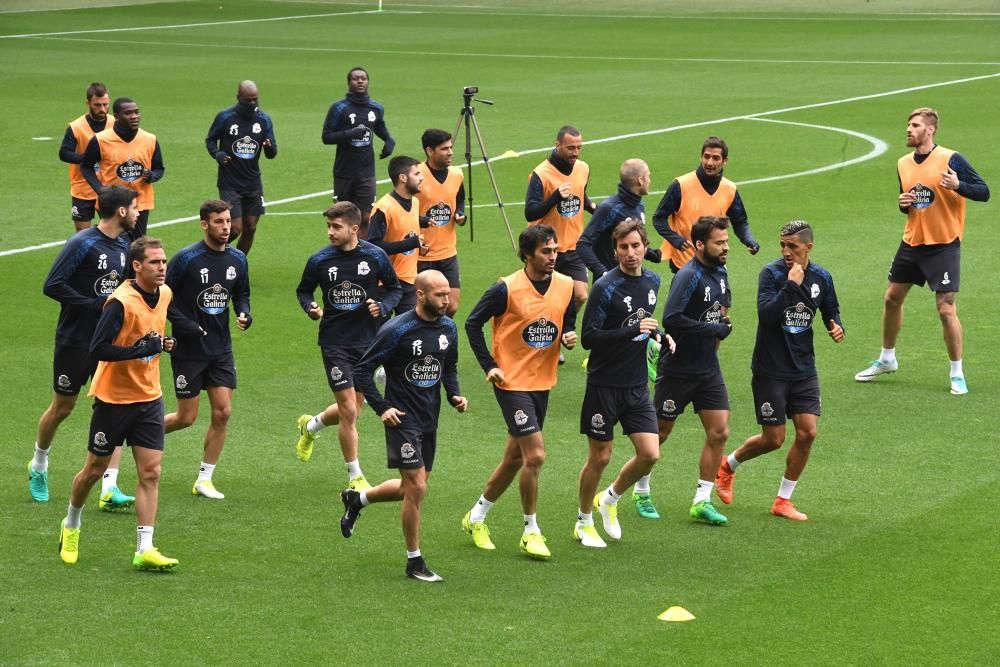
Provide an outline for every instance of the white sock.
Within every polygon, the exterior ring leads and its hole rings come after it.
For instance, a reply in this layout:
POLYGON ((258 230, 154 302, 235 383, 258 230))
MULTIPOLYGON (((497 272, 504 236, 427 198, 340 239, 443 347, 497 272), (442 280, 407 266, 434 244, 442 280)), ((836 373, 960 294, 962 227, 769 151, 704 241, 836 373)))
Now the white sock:
POLYGON ((696 493, 694 497, 693 504, 696 504, 700 502, 710 500, 712 491, 714 487, 714 482, 699 479, 697 483, 696 493))
POLYGON ((83 507, 74 507, 71 502, 68 507, 65 526, 71 529, 79 529, 81 525, 83 507))
POLYGON ((407 550, 407 557, 408 559, 419 558, 421 557, 421 552, 419 548, 417 550, 411 551, 407 550))
POLYGON ((355 460, 346 462, 346 467, 349 479, 350 480, 363 475, 359 462, 356 458, 355 460))
POLYGON ((489 511, 493 505, 493 503, 485 499, 481 494, 480 498, 472 508, 470 514, 470 522, 480 522, 484 521, 489 511))
POLYGON ((884 364, 891 364, 896 362, 895 348, 881 348, 880 359, 878 360, 884 364))
POLYGON ((790 499, 797 483, 797 481, 792 481, 782 477, 778 493, 778 498, 790 499))
POLYGON ((216 466, 215 464, 209 464, 202 462, 199 469, 199 474, 197 480, 198 482, 207 480, 211 481, 214 470, 216 466))
POLYGON ((613 485, 610 485, 601 496, 600 503, 607 505, 615 505, 621 497, 621 495, 616 493, 613 488, 613 485))
POLYGON ((726 460, 730 469, 735 472, 737 468, 741 463, 741 462, 737 460, 734 453, 728 456, 726 460))
POLYGON ((524 533, 540 531, 537 524, 537 515, 533 514, 529 515, 523 515, 524 519, 524 533))
POLYGON ((359 493, 359 501, 362 507, 369 506, 370 502, 367 497, 367 491, 363 491, 359 493))
POLYGON ((110 490, 110 488, 117 486, 118 469, 108 468, 103 475, 102 484, 102 495, 110 490))
POLYGON ((314 434, 326 427, 326 425, 322 422, 321 417, 322 413, 316 415, 311 418, 307 425, 307 430, 310 434, 314 434))
POLYGON ((650 494, 650 481, 651 475, 645 475, 638 480, 635 485, 634 490, 636 493, 645 494, 650 494))
POLYGON ((41 449, 36 441, 35 445, 34 456, 32 463, 32 469, 36 472, 43 472, 47 470, 48 464, 48 449, 41 449))
POLYGON ((578 512, 578 523, 585 526, 594 525, 592 512, 588 513, 578 512))
POLYGON ((141 554, 153 547, 153 538, 154 526, 137 525, 136 553, 141 554))
POLYGON ((957 361, 950 361, 950 377, 963 377, 964 379, 964 374, 962 366, 962 359, 957 361))

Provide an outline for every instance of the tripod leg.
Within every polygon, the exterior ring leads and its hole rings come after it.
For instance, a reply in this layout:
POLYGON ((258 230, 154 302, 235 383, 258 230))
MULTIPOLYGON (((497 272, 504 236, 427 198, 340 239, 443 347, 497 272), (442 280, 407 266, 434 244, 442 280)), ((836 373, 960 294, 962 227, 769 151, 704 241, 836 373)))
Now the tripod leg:
POLYGON ((471 120, 483 158, 489 177, 497 199, 498 206, 511 242, 513 250, 517 251, 517 245, 507 216, 502 197, 500 193, 496 179, 492 169, 488 155, 478 124, 474 115, 472 115, 471 120))
POLYGON ((474 198, 472 186, 472 161, 470 126, 470 116, 472 116, 472 111, 471 107, 464 107, 460 112, 454 133, 452 134, 453 140, 457 139, 459 130, 462 126, 463 118, 465 122, 465 150, 464 155, 466 162, 466 171, 468 175, 468 187, 466 188, 468 195, 467 218, 470 234, 470 241, 474 241, 474 211, 473 202, 474 198))

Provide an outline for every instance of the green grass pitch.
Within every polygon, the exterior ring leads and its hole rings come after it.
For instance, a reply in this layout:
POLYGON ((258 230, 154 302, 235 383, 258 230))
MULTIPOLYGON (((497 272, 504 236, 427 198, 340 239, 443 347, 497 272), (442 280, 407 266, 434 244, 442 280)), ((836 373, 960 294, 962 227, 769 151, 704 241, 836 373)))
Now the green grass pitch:
MULTIPOLYGON (((729 3, 736 9, 693 14, 687 3, 652 0, 458 3, 346 4, 216 0, 0 14, 0 58, 7 113, 0 129, 0 406, 0 664, 597 664, 987 664, 998 660, 996 399, 1000 397, 996 204, 969 203, 959 310, 965 325, 967 397, 949 396, 946 357, 931 293, 913 290, 899 346, 900 372, 869 386, 852 379, 877 354, 886 269, 901 235, 894 161, 905 152, 905 116, 918 105, 941 111, 940 144, 960 150, 995 189, 1000 189, 996 100, 1000 98, 1000 19, 994 3, 963 0, 941 10, 929 0, 807 3, 729 3), (720 351, 733 406, 729 452, 755 430, 749 386, 757 271, 777 255, 777 229, 791 218, 805 218, 817 228, 813 258, 835 275, 848 337, 841 346, 816 336, 824 403, 819 438, 794 500, 811 520, 798 525, 767 515, 784 466, 781 452, 742 467, 726 529, 691 524, 688 517, 702 435, 693 413, 682 417, 653 475, 662 521, 643 521, 623 502, 623 542, 589 552, 572 542, 577 476, 587 448, 578 430, 584 351, 571 351, 552 396, 538 518, 554 555, 549 563, 529 562, 516 549, 521 520, 516 488, 489 515, 497 552, 477 552, 459 525, 500 456, 504 427, 493 398, 464 340, 460 369, 470 413, 443 412, 439 456, 423 514, 423 552, 446 582, 430 587, 406 580, 397 506, 366 508, 350 542, 338 535, 339 493, 346 481, 334 430, 324 431, 309 465, 294 458, 295 418, 329 402, 312 323, 299 310, 293 291, 307 256, 326 243, 322 217, 327 195, 283 201, 329 189, 333 152, 318 137, 328 105, 343 95, 346 70, 358 63, 370 69, 372 98, 383 102, 399 154, 417 155, 423 128, 455 128, 463 85, 476 84, 495 105, 476 110, 489 153, 520 152, 493 165, 516 232, 528 174, 566 122, 582 129, 594 198, 613 194, 622 160, 642 156, 653 169, 649 216, 672 178, 695 167, 702 138, 718 133, 732 145, 727 175, 739 183, 762 252, 752 258, 737 244, 730 258, 734 331, 720 351), (32 504, 23 479, 38 417, 49 399, 53 327, 58 309, 39 289, 58 248, 10 252, 63 239, 71 232, 66 168, 56 157, 65 123, 83 112, 84 88, 95 79, 139 101, 143 127, 159 135, 167 171, 158 188, 153 223, 190 217, 203 199, 215 196, 215 165, 202 148, 205 131, 244 77, 256 80, 276 128, 281 155, 262 167, 269 206, 250 256, 255 327, 233 337, 240 376, 227 448, 214 478, 227 499, 214 503, 191 495, 207 419, 207 401, 197 426, 168 437, 156 534, 158 546, 182 561, 178 572, 153 577, 130 570, 134 518, 99 514, 94 496, 84 515, 80 563, 62 565, 55 544, 72 477, 84 458, 90 402, 82 399, 51 449, 51 502, 32 504), (698 617, 691 623, 662 623, 655 617, 674 604, 698 617)), ((475 242, 461 231, 462 319, 492 280, 517 268, 485 172, 475 167, 475 242)), ((360 424, 362 462, 370 480, 385 479, 382 431, 369 409, 360 424)), ((195 222, 153 228, 171 253, 201 236, 195 222)), ((621 438, 605 482, 630 449, 621 438)), ((123 466, 122 487, 135 488, 130 462, 123 466)), ((13 0, 0 9, 28 9, 34 4, 13 0)))

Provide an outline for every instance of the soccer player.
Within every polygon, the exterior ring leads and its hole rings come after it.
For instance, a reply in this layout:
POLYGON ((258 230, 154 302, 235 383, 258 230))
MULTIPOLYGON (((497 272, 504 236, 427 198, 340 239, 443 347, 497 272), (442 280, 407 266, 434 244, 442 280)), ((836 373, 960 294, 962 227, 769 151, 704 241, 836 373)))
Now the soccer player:
POLYGON ((346 201, 336 203, 324 212, 330 245, 312 255, 306 265, 296 292, 301 307, 312 320, 320 320, 318 339, 328 383, 337 400, 316 416, 303 415, 298 418, 299 438, 296 445, 297 457, 304 462, 311 458, 316 434, 327 426, 338 425, 338 438, 346 466, 350 488, 360 490, 370 489, 358 459, 358 436, 356 422, 363 397, 355 388, 355 366, 376 335, 380 320, 389 314, 399 301, 401 290, 388 256, 379 248, 358 238, 362 214, 356 205, 346 201), (317 286, 322 290, 322 308, 313 299, 317 286))
POLYGON ((554 228, 559 244, 555 270, 572 278, 574 282, 574 297, 578 309, 586 301, 588 285, 587 267, 576 251, 578 240, 584 228, 583 219, 584 210, 593 214, 596 207, 586 194, 590 170, 588 164, 579 159, 583 143, 581 132, 573 126, 567 125, 559 128, 553 152, 531 172, 525 203, 524 213, 529 225, 546 224, 554 228))
POLYGON ((155 201, 153 184, 160 180, 165 172, 159 144, 155 135, 140 129, 140 109, 133 99, 125 97, 116 98, 112 105, 115 121, 112 127, 96 134, 87 144, 81 164, 81 173, 94 191, 98 193, 103 185, 122 185, 138 192, 139 216, 130 236, 133 240, 145 235, 148 225, 149 211, 153 209, 155 201))
POLYGON ((690 230, 699 217, 709 215, 728 218, 736 235, 751 254, 756 254, 760 247, 752 235, 744 206, 735 184, 723 176, 723 170, 728 161, 729 148, 725 141, 715 136, 710 136, 703 142, 699 167, 694 171, 677 177, 667 189, 653 216, 653 226, 665 239, 660 248, 665 258, 669 258, 670 270, 675 273, 694 256, 693 240, 690 236, 690 230))
POLYGON ((424 178, 418 162, 413 158, 401 155, 390 160, 388 171, 394 189, 376 202, 372 211, 367 240, 385 251, 389 255, 403 294, 393 311, 398 315, 413 309, 416 304, 414 281, 418 272, 418 254, 423 257, 432 250, 420 229, 419 216, 419 201, 415 201, 415 196, 420 192, 424 178))
MULTIPOLYGON (((634 219, 645 223, 644 207, 642 198, 650 192, 650 172, 647 164, 641 159, 634 158, 625 161, 620 167, 620 180, 616 194, 605 199, 597 207, 592 217, 577 242, 577 253, 592 274, 595 282, 605 273, 619 265, 615 243, 612 237, 614 230, 619 223, 627 219, 634 219)), ((645 258, 655 263, 661 261, 661 254, 659 250, 647 247, 645 258)))
POLYGON ((80 165, 83 159, 83 152, 90 140, 95 134, 111 127, 112 121, 108 114, 110 101, 108 91, 104 83, 94 82, 86 89, 86 100, 88 112, 69 123, 59 150, 59 159, 68 164, 71 200, 71 216, 77 232, 90 227, 97 208, 97 198, 93 190, 81 173, 80 165))
POLYGON ((559 343, 571 350, 577 343, 575 328, 576 313, 572 279, 555 271, 558 244, 555 230, 547 224, 531 225, 519 234, 519 252, 524 268, 501 279, 488 289, 467 318, 465 328, 472 349, 494 391, 508 429, 502 460, 490 476, 480 498, 462 520, 463 529, 471 534, 476 547, 488 550, 495 549, 485 522, 488 511, 520 473, 519 487, 524 517, 524 529, 519 548, 531 558, 548 559, 551 555, 538 525, 536 515, 539 473, 546 457, 542 431, 547 409, 549 391, 556 383, 559 343), (486 344, 483 326, 493 319, 492 354, 486 344))
POLYGON ((445 275, 451 288, 447 315, 452 318, 459 308, 461 282, 458 262, 456 225, 462 226, 466 223, 464 180, 462 169, 451 166, 453 154, 453 143, 451 134, 441 129, 427 129, 422 136, 422 144, 427 159, 418 166, 424 178, 420 189, 415 195, 419 203, 420 223, 427 244, 430 248, 426 255, 418 260, 418 271, 437 270, 445 275))
POLYGON ((168 264, 166 282, 175 296, 168 314, 178 346, 170 358, 178 410, 164 417, 165 433, 190 427, 198 417, 200 391, 206 390, 211 408, 211 422, 205 437, 203 458, 191 493, 213 499, 224 499, 224 495, 215 488, 212 477, 224 446, 237 376, 234 361, 229 323, 229 305, 231 300, 236 314, 236 327, 243 332, 252 325, 248 263, 244 253, 228 245, 231 223, 229 202, 209 199, 201 205, 199 214, 204 239, 179 251, 168 264))
POLYGON ((278 149, 271 117, 258 108, 259 94, 255 81, 245 80, 238 87, 235 105, 219 112, 215 117, 205 140, 207 152, 218 164, 217 186, 220 198, 230 204, 231 228, 230 243, 237 240, 237 247, 243 254, 248 254, 252 245, 259 218, 265 213, 263 191, 259 161, 262 152, 269 161, 277 156, 278 149))
MULTIPOLYGON (((39 419, 33 459, 29 465, 29 492, 35 502, 47 502, 49 498, 48 479, 48 454, 59 425, 73 412, 80 391, 96 370, 97 360, 90 355, 90 343, 104 304, 126 276, 128 245, 126 234, 134 227, 138 213, 135 192, 121 186, 111 186, 101 191, 99 203, 100 222, 95 226, 78 232, 66 243, 53 264, 43 287, 44 294, 60 303, 60 312, 55 335, 52 401, 39 419)), ((115 448, 105 473, 99 505, 105 511, 124 509, 132 505, 134 498, 121 492, 116 484, 121 451, 115 448)))
POLYGON ((854 377, 858 382, 869 382, 884 374, 895 372, 899 368, 894 349, 903 319, 903 305, 912 286, 926 284, 934 293, 950 363, 950 391, 954 396, 969 393, 962 364, 963 348, 963 332, 956 305, 960 282, 961 241, 964 234, 966 199, 985 202, 990 196, 989 188, 969 162, 959 152, 935 144, 940 115, 932 108, 917 108, 909 115, 907 127, 907 146, 915 149, 898 160, 897 168, 900 190, 898 209, 907 216, 902 239, 890 266, 882 322, 882 348, 880 357, 854 377))
POLYGON ((67 514, 60 525, 59 555, 65 563, 74 564, 78 561, 81 515, 89 492, 108 466, 112 452, 126 443, 132 448, 139 480, 136 496, 137 531, 136 550, 132 562, 134 569, 160 571, 172 569, 178 565, 177 559, 164 556, 152 545, 157 510, 159 481, 164 443, 163 406, 159 369, 160 352, 173 350, 175 340, 165 337, 165 326, 172 290, 164 284, 167 260, 162 244, 157 238, 141 237, 130 246, 129 259, 135 278, 119 285, 108 299, 97 325, 89 350, 99 361, 89 395, 95 398, 89 434, 88 453, 83 467, 74 478, 67 514))
MULTIPOLYGON (((674 354, 660 354, 654 397, 658 420, 660 445, 668 439, 678 418, 690 403, 699 416, 705 432, 705 440, 700 457, 696 491, 689 513, 693 519, 714 525, 726 524, 727 518, 716 510, 711 501, 714 478, 728 437, 729 404, 728 393, 717 355, 719 345, 731 332, 731 323, 727 312, 731 302, 730 288, 726 268, 729 246, 729 220, 725 217, 701 216, 690 230, 695 256, 674 276, 663 312, 663 329, 677 342, 674 354)), ((637 483, 633 497, 638 513, 645 518, 657 519, 660 515, 652 504, 648 474, 637 483)))
POLYGON ((581 345, 592 352, 587 367, 587 385, 581 412, 581 433, 588 437, 588 456, 579 478, 579 512, 573 536, 585 546, 601 548, 607 546, 594 527, 592 508, 600 510, 605 531, 612 540, 621 539, 621 529, 617 517, 617 501, 639 478, 649 473, 659 456, 656 413, 648 391, 645 355, 647 340, 658 333, 658 323, 653 316, 660 284, 660 275, 641 266, 649 244, 644 223, 637 219, 626 219, 615 226, 612 235, 618 265, 595 281, 584 313, 581 345), (615 425, 619 423, 634 445, 635 455, 626 462, 612 484, 601 493, 596 494, 601 476, 611 458, 615 425))
POLYGON ((791 502, 791 496, 804 469, 817 434, 817 425, 821 404, 813 341, 813 323, 818 310, 832 340, 839 344, 845 337, 832 276, 823 268, 809 259, 813 244, 813 231, 808 223, 798 220, 785 224, 780 231, 781 258, 765 266, 760 272, 758 294, 758 325, 752 363, 752 387, 757 419, 763 433, 749 438, 722 462, 718 470, 716 483, 718 496, 726 505, 732 502, 734 473, 742 463, 780 448, 786 437, 786 416, 792 419, 795 430, 794 442, 788 453, 785 470, 777 496, 770 510, 772 514, 798 521, 807 521, 807 515, 797 510, 791 502))
POLYGON ((322 140, 325 145, 337 145, 336 155, 333 167, 333 182, 334 196, 337 201, 349 201, 355 203, 361 211, 362 223, 359 229, 360 239, 367 239, 370 213, 376 192, 373 133, 385 142, 378 158, 382 160, 393 153, 395 142, 385 123, 383 106, 369 97, 369 74, 363 67, 354 67, 347 74, 348 91, 344 98, 332 104, 326 116, 322 132, 322 140))
POLYGON ((451 290, 445 275, 435 270, 420 272, 416 279, 417 304, 414 309, 390 320, 380 331, 356 367, 356 383, 384 425, 388 467, 398 469, 401 477, 385 481, 367 491, 347 489, 341 495, 345 510, 341 523, 342 535, 350 537, 363 506, 380 502, 401 502, 400 514, 407 555, 406 573, 408 577, 427 582, 437 582, 443 579, 427 567, 420 549, 420 529, 421 507, 427 488, 427 481, 435 460, 442 384, 449 404, 461 413, 467 410, 468 400, 461 395, 457 370, 458 353, 456 324, 446 314, 451 290), (386 388, 384 397, 379 393, 373 375, 379 365, 386 370, 386 388))

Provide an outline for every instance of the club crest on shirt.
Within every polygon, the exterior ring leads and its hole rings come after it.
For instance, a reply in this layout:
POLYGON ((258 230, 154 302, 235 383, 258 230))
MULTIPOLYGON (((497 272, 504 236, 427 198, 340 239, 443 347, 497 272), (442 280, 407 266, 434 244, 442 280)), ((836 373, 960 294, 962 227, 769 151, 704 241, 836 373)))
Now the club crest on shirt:
POLYGON ((813 283, 810 288, 810 295, 813 300, 815 300, 819 297, 820 293, 820 288, 817 283, 813 283))
POLYGON ((651 309, 656 304, 657 300, 657 296, 654 290, 650 289, 647 296, 648 303, 651 309))
POLYGON ((251 132, 255 134, 260 134, 262 130, 262 128, 260 124, 255 122, 251 128, 251 132))
POLYGON ((376 115, 374 111, 373 110, 369 110, 367 118, 369 122, 375 122, 376 120, 376 115))
POLYGON ((369 265, 367 261, 360 261, 357 267, 357 272, 359 276, 364 276, 369 274, 371 270, 369 265))
POLYGON ((522 331, 522 340, 531 347, 536 348, 545 348, 550 346, 556 341, 559 331, 557 326, 545 318, 541 318, 526 326, 522 331))
POLYGON ((439 336, 438 342, 439 350, 444 352, 449 346, 449 342, 447 337, 444 333, 439 336))
POLYGON ((236 269, 234 266, 228 266, 226 272, 226 280, 235 280, 237 276, 236 269))

